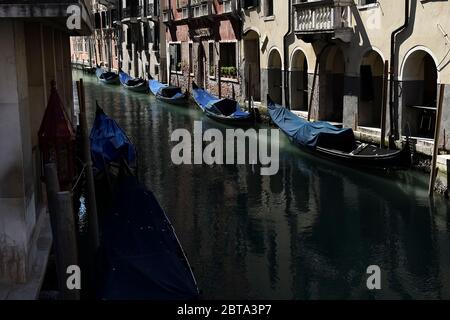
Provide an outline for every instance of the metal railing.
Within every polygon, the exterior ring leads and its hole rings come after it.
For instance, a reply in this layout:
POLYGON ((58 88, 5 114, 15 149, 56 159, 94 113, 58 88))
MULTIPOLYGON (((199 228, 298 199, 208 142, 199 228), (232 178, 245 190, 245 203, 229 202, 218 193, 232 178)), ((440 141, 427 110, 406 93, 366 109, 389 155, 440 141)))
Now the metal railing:
POLYGON ((122 11, 122 19, 133 18, 139 17, 140 16, 140 12, 138 7, 136 6, 129 6, 131 7, 123 8, 122 11))

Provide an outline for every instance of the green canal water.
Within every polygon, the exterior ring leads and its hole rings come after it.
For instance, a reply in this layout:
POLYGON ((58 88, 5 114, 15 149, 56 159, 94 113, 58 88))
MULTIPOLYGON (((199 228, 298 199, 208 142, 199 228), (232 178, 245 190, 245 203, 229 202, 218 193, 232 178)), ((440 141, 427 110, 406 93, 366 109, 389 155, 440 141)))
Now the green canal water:
POLYGON ((281 134, 280 171, 276 176, 261 176, 253 166, 173 166, 170 155, 174 144, 169 140, 173 130, 183 128, 192 131, 195 120, 203 122, 205 127, 227 128, 206 119, 193 105, 187 109, 165 104, 148 95, 130 92, 119 86, 106 86, 98 83, 96 78, 74 71, 74 79, 84 77, 89 121, 93 120, 96 100, 124 128, 138 149, 140 179, 153 191, 172 222, 190 262, 205 299, 403 299, 422 298, 427 299, 450 298, 450 203, 440 198, 430 201, 427 196, 427 176, 417 172, 363 172, 313 157, 300 151, 281 134), (368 291, 366 284, 367 278, 366 269, 371 265, 378 265, 382 271, 382 291, 368 291))

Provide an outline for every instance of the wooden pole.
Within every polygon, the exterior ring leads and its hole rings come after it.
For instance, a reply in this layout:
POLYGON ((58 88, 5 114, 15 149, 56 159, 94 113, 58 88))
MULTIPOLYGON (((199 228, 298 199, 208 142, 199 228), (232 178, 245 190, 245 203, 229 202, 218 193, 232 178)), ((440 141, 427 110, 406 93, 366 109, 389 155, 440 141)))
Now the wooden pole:
POLYGON ((437 159, 439 147, 439 141, 440 127, 442 114, 442 110, 445 90, 445 84, 440 84, 439 97, 437 112, 435 128, 434 148, 433 153, 432 164, 431 171, 429 189, 429 196, 432 197, 434 193, 434 188, 436 179, 437 171, 437 159))
POLYGON ((221 74, 221 60, 219 57, 218 62, 218 91, 219 99, 223 98, 222 97, 222 90, 221 83, 222 85, 221 81, 222 83, 221 74))
POLYGON ((112 35, 111 31, 107 31, 108 50, 108 71, 111 72, 112 68, 112 35))
POLYGON ((172 69, 172 65, 173 61, 171 56, 169 54, 169 68, 168 81, 168 85, 171 86, 171 79, 172 69))
POLYGON ((56 257, 56 265, 59 291, 63 300, 80 300, 80 290, 69 290, 66 283, 67 279, 67 267, 74 265, 78 266, 78 257, 76 231, 76 225, 72 200, 72 194, 69 192, 59 192, 60 188, 57 173, 57 167, 55 163, 47 163, 44 168, 48 205, 52 229, 53 239, 56 257))
POLYGON ((86 38, 88 39, 89 56, 89 67, 92 68, 92 48, 91 37, 86 38))
POLYGON ((49 163, 44 165, 45 184, 46 188, 48 207, 52 231, 54 245, 56 257, 56 264, 58 283, 59 291, 63 292, 63 287, 65 283, 64 275, 66 271, 62 269, 64 264, 60 261, 61 257, 60 253, 61 251, 58 240, 60 237, 57 233, 57 226, 58 204, 57 194, 60 190, 60 187, 57 174, 57 167, 55 163, 49 163))
POLYGON ((75 266, 79 267, 77 247, 76 230, 76 226, 73 213, 74 212, 72 198, 72 192, 57 192, 58 209, 57 218, 56 220, 57 228, 56 232, 58 236, 59 255, 61 260, 60 266, 62 267, 60 271, 63 272, 60 277, 60 281, 64 281, 60 284, 62 291, 61 290, 63 300, 80 300, 80 291, 81 287, 78 289, 69 289, 67 282, 67 276, 68 278, 67 270, 69 266, 75 266))
POLYGON ((312 104, 313 102, 315 89, 316 85, 316 80, 319 66, 319 62, 320 56, 316 58, 318 59, 316 63, 314 72, 313 81, 311 89, 311 93, 309 102, 308 107, 308 116, 307 120, 310 121, 311 121, 312 104))
POLYGON ((81 78, 77 83, 77 87, 79 100, 79 110, 80 108, 79 119, 81 132, 83 156, 86 167, 85 171, 86 175, 87 195, 86 194, 87 205, 88 227, 90 248, 94 254, 99 246, 99 239, 98 222, 96 201, 95 188, 90 149, 90 143, 89 139, 86 115, 85 99, 83 81, 81 78))
POLYGON ((389 71, 389 63, 386 59, 384 66, 383 86, 382 99, 381 120, 381 132, 380 147, 383 148, 385 147, 386 125, 386 115, 388 99, 388 93, 389 71))
POLYGON ((46 187, 48 203, 48 205, 50 216, 53 231, 56 230, 54 224, 54 219, 53 215, 57 212, 56 198, 56 194, 60 191, 60 187, 59 182, 57 175, 57 167, 55 163, 49 163, 44 165, 44 171, 46 187))
POLYGON ((249 62, 248 67, 248 77, 246 82, 247 86, 247 94, 248 104, 248 108, 250 112, 252 111, 251 108, 251 90, 250 86, 251 76, 251 66, 249 62))

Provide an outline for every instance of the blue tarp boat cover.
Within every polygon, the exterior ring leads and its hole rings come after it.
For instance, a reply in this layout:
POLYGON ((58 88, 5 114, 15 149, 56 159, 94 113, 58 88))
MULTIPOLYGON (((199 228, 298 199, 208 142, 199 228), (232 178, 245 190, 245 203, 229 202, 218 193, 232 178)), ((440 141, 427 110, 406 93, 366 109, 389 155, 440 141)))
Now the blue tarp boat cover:
POLYGON ((330 149, 338 150, 346 152, 352 152, 356 147, 356 143, 353 130, 349 128, 345 129, 341 129, 327 122, 309 122, 306 120, 302 119, 287 109, 274 103, 269 103, 268 110, 272 120, 282 131, 296 143, 300 145, 312 148, 320 147, 330 149))
POLYGON ((159 81, 155 80, 150 80, 149 83, 149 87, 151 91, 154 95, 159 95, 166 98, 173 99, 180 99, 185 97, 186 96, 182 93, 181 88, 177 87, 169 86, 166 84, 160 83, 159 81))
POLYGON ((134 176, 119 178, 119 185, 111 213, 100 217, 101 235, 99 279, 97 294, 100 299, 115 300, 189 300, 196 299, 199 294, 196 282, 188 262, 170 222, 153 194, 137 182, 134 176))
POLYGON ((119 73, 120 82, 125 85, 130 86, 135 86, 143 82, 144 82, 144 80, 140 78, 134 78, 122 71, 119 73))
POLYGON ((91 155, 94 167, 98 170, 103 170, 106 164, 113 162, 120 162, 123 158, 130 167, 134 167, 136 159, 136 152, 133 145, 125 133, 114 120, 109 117, 98 107, 97 113, 90 136, 91 148, 91 155))
POLYGON ((106 71, 101 68, 96 68, 96 76, 99 78, 105 73, 105 72, 106 71))
POLYGON ((108 72, 104 70, 101 68, 97 68, 96 73, 96 74, 99 79, 110 80, 114 79, 117 75, 116 73, 112 72, 108 72))
POLYGON ((242 110, 238 102, 234 100, 225 98, 224 99, 220 99, 211 94, 205 90, 200 88, 193 88, 193 96, 197 103, 204 111, 208 111, 212 113, 229 117, 237 119, 242 118, 247 118, 252 115, 248 112, 242 110))

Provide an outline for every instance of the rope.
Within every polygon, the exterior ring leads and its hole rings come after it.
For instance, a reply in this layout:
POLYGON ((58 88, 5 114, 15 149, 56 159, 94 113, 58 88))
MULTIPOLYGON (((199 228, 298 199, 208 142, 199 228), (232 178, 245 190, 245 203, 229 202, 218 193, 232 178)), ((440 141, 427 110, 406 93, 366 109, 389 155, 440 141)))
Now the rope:
POLYGON ((78 185, 78 183, 79 183, 84 172, 87 166, 87 164, 83 164, 83 167, 79 175, 75 184, 72 189, 72 193, 75 190, 78 185))

